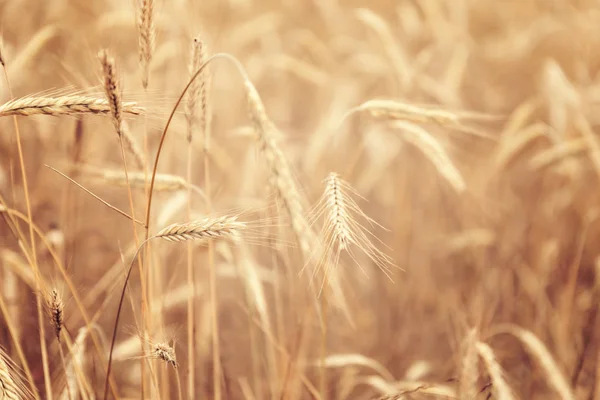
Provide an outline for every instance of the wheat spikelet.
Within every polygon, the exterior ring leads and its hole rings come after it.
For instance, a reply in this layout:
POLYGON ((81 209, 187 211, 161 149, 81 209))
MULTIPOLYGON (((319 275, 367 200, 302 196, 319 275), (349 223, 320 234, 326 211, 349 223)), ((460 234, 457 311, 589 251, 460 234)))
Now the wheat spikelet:
POLYGON ((14 364, 1 347, 0 350, 0 399, 5 400, 22 400, 35 398, 25 385, 22 377, 19 373, 14 364))
MULTIPOLYGON (((208 91, 210 75, 207 67, 200 74, 199 78, 194 80, 188 91, 186 106, 186 115, 188 127, 187 137, 189 143, 192 139, 196 124, 200 122, 200 128, 203 133, 206 129, 208 116, 208 91), (198 98, 199 97, 201 113, 199 119, 196 110, 198 98)), ((189 68, 190 74, 195 73, 206 60, 206 45, 198 38, 194 38, 192 45, 190 64, 189 68)))
MULTIPOLYGON (((111 106, 107 100, 88 96, 80 96, 70 95, 72 96, 50 97, 45 97, 27 96, 22 98, 11 100, 0 106, 0 117, 15 115, 27 116, 36 115, 49 115, 53 116, 62 115, 89 114, 106 114, 111 113, 111 106)), ((122 105, 122 112, 135 115, 139 115, 143 113, 144 109, 138 106, 136 102, 124 102, 122 105)))
POLYGON ((483 359, 493 384, 493 389, 496 395, 495 397, 499 400, 510 400, 514 399, 512 392, 504 376, 504 372, 501 366, 496 360, 493 350, 486 344, 478 341, 475 346, 479 355, 483 359))
POLYGON ((118 82, 116 68, 114 58, 108 54, 107 50, 101 50, 98 55, 102 67, 103 75, 103 82, 105 93, 113 119, 115 129, 118 135, 121 136, 122 132, 123 109, 121 95, 118 82))
POLYGON ((56 338, 60 341, 60 334, 63 327, 64 319, 64 304, 62 300, 62 297, 59 292, 55 287, 51 291, 48 297, 47 304, 49 310, 52 326, 53 326, 56 338))
POLYGON ((186 223, 180 224, 173 224, 163 229, 156 234, 155 237, 174 242, 179 242, 188 240, 207 239, 225 238, 239 235, 239 231, 246 229, 246 224, 242 222, 237 221, 237 216, 224 216, 216 218, 207 218, 186 223))
POLYGON ((139 58, 142 69, 142 84, 145 90, 148 86, 150 69, 149 67, 153 54, 155 46, 154 8, 154 0, 142 0, 141 2, 140 13, 138 22, 139 38, 139 58))
POLYGON ((459 385, 459 398, 462 400, 475 400, 478 394, 477 383, 479 371, 478 368, 478 357, 476 345, 477 341, 477 331, 473 329, 467 334, 463 346, 462 368, 461 366, 459 385))
POLYGON ((431 135, 427 131, 420 127, 411 123, 402 121, 396 121, 393 126, 402 130, 403 135, 403 139, 410 143, 419 149, 422 153, 436 168, 439 174, 443 176, 452 187, 459 193, 465 191, 466 185, 462 176, 452 162, 450 158, 440 143, 431 135))

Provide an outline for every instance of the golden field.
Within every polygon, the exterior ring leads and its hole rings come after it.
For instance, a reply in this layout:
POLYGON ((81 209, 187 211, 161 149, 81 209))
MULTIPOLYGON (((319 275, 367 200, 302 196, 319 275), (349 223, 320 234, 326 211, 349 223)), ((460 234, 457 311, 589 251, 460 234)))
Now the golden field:
POLYGON ((138 1, 0 0, 0 339, 0 399, 359 399, 600 399, 600 206, 600 2, 589 0, 429 0, 367 1, 307 0, 138 1))

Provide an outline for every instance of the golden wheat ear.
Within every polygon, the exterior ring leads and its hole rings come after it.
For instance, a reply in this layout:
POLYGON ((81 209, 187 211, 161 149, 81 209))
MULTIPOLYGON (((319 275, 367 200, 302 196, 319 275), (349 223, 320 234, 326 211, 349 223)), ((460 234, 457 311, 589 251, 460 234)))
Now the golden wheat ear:
POLYGON ((324 248, 318 265, 333 269, 337 264, 342 252, 347 253, 360 269, 366 274, 366 272, 357 258, 355 251, 360 249, 391 281, 394 269, 401 269, 395 265, 392 259, 375 245, 374 241, 380 241, 365 225, 383 227, 364 213, 352 196, 360 196, 349 184, 341 179, 337 173, 331 172, 325 181, 325 190, 320 200, 312 211, 311 223, 324 216, 325 221, 321 233, 321 237, 324 248))
POLYGON ((55 335, 58 341, 60 341, 60 335, 63 327, 64 321, 64 305, 61 294, 59 293, 58 289, 54 288, 50 291, 47 300, 47 305, 50 316, 51 323, 54 329, 55 335))
POLYGON ((27 400, 36 398, 32 392, 28 388, 25 384, 25 380, 15 364, 0 346, 0 399, 13 400, 27 400))
POLYGON ((154 237, 164 239, 169 241, 176 242, 191 240, 202 240, 222 238, 224 239, 238 236, 240 232, 246 228, 246 224, 237 220, 237 216, 224 216, 215 218, 206 218, 185 223, 177 224, 173 224, 159 231, 154 237))
MULTIPOLYGON (((112 108, 108 100, 90 96, 68 95, 58 97, 36 96, 27 96, 11 100, 1 105, 0 106, 0 117, 16 115, 22 116, 43 115, 57 116, 62 115, 95 114, 110 114, 112 108)), ((139 115, 143 113, 144 109, 138 106, 137 102, 123 102, 121 110, 124 113, 135 115, 139 115)))

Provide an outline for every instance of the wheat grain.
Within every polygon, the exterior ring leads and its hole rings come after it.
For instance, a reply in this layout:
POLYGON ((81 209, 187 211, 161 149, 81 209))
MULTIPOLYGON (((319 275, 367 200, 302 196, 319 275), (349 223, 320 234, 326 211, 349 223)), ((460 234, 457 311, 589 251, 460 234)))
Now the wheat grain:
MULTIPOLYGON (((111 112, 111 107, 109 103, 106 99, 101 99, 89 96, 74 96, 48 97, 27 96, 22 98, 11 100, 0 106, 0 117, 16 115, 26 116, 37 115, 49 115, 53 116, 64 115, 87 114, 107 114, 111 112)), ((138 106, 136 102, 124 102, 122 105, 122 112, 135 115, 139 115, 143 113, 144 109, 138 106)))
POLYGON ((226 238, 238 236, 240 232, 246 228, 246 224, 242 222, 237 221, 237 216, 224 216, 216 218, 207 218, 186 223, 180 224, 173 224, 159 231, 154 237, 163 239, 174 242, 179 242, 188 240, 207 239, 226 238))
POLYGON ((148 89, 150 66, 155 47, 154 5, 154 0, 142 0, 141 2, 140 13, 138 22, 139 38, 139 58, 142 70, 142 84, 144 89, 148 89))

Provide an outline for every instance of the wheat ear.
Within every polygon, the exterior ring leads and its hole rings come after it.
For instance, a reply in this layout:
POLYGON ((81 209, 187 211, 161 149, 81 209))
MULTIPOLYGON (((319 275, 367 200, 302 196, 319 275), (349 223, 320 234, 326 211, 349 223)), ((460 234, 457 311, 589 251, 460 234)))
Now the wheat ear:
POLYGON ((149 74, 150 70, 149 66, 151 62, 155 47, 154 5, 154 0, 142 0, 140 9, 140 13, 138 22, 139 38, 139 58, 142 70, 142 84, 145 90, 147 89, 149 81, 149 74))
POLYGON ((310 259, 312 253, 311 244, 315 242, 316 236, 306 220, 300 196, 287 161, 277 142, 277 129, 267 116, 264 106, 256 89, 252 83, 246 79, 245 84, 250 115, 255 127, 261 149, 271 170, 271 179, 277 193, 290 217, 292 228, 298 240, 302 252, 306 260, 310 259))
MULTIPOLYGON (((168 174, 156 174, 155 181, 155 190, 165 192, 185 190, 189 189, 204 198, 206 197, 204 191, 195 185, 191 184, 180 176, 168 174)), ((116 186, 126 186, 127 184, 124 173, 122 171, 114 170, 102 170, 100 173, 101 178, 108 184, 116 186)), ((131 188, 144 190, 146 185, 145 172, 135 171, 128 171, 129 184, 131 185, 131 188)))
POLYGON ((514 397, 510 388, 504 376, 504 371, 496 359, 493 351, 489 345, 478 341, 475 346, 479 355, 483 360, 485 364, 493 384, 493 389, 496 395, 495 397, 499 400, 513 400, 514 397))
POLYGON ((0 399, 13 400, 21 400, 32 399, 34 398, 33 394, 29 391, 25 385, 22 377, 19 373, 16 366, 2 348, 0 348, 0 399))
POLYGON ((456 192, 461 193, 466 190, 466 184, 460 172, 455 166, 441 144, 430 134, 424 129, 419 126, 412 123, 401 121, 396 121, 393 126, 402 130, 402 138, 420 150, 425 157, 433 164, 440 175, 445 178, 448 183, 454 188, 456 192))
MULTIPOLYGON (((111 106, 107 100, 89 96, 80 96, 70 95, 72 96, 50 97, 27 96, 9 101, 0 106, 0 117, 15 115, 27 116, 36 115, 49 115, 53 116, 64 115, 87 114, 107 114, 111 113, 111 106)), ((123 113, 138 115, 143 113, 144 109, 138 106, 136 102, 123 102, 121 109, 123 113)))
MULTIPOLYGON (((208 118, 208 91, 210 75, 208 69, 204 69, 200 74, 199 78, 193 81, 189 89, 185 106, 185 113, 187 121, 187 141, 191 142, 196 126, 199 122, 201 132, 205 132, 208 118), (198 99, 200 102, 200 115, 198 118, 197 107, 198 99)), ((189 70, 191 75, 197 71, 203 63, 205 63, 207 58, 206 45, 198 38, 194 38, 192 45, 189 70)))
POLYGON ((116 132, 120 137, 122 134, 122 129, 123 109, 119 83, 117 77, 115 62, 114 58, 108 54, 107 50, 101 50, 98 55, 101 63, 103 74, 103 81, 105 93, 109 106, 116 132))
POLYGON ((575 396, 566 378, 559 368, 551 354, 541 340, 535 335, 529 331, 516 326, 508 325, 504 325, 497 328, 499 332, 505 332, 510 334, 517 338, 525 347, 529 354, 536 360, 544 371, 548 382, 560 396, 564 400, 574 400, 575 396))
POLYGON ((236 216, 224 216, 216 218, 207 218, 186 223, 180 224, 173 224, 163 229, 156 234, 155 237, 174 242, 178 242, 190 240, 224 238, 238 236, 240 231, 246 228, 246 224, 238 221, 236 216))
MULTIPOLYGON (((362 251, 391 279, 392 269, 395 265, 389 257, 377 248, 371 239, 375 237, 365 226, 358 221, 359 217, 365 220, 370 226, 379 225, 362 211, 351 195, 358 195, 350 185, 339 177, 337 173, 332 172, 328 175, 323 196, 314 209, 313 219, 317 218, 322 214, 326 214, 326 221, 321 232, 322 241, 327 244, 325 251, 329 253, 328 258, 333 258, 332 267, 336 265, 341 251, 346 251, 356 263, 360 267, 353 250, 354 246, 362 251), (335 244, 337 249, 332 248, 335 244)), ((328 264, 331 260, 325 260, 328 264)))
POLYGON ((51 322, 54 329, 55 335, 60 343, 60 334, 62 330, 64 322, 64 304, 62 300, 62 297, 59 292, 55 287, 50 293, 47 301, 50 315, 51 322))

